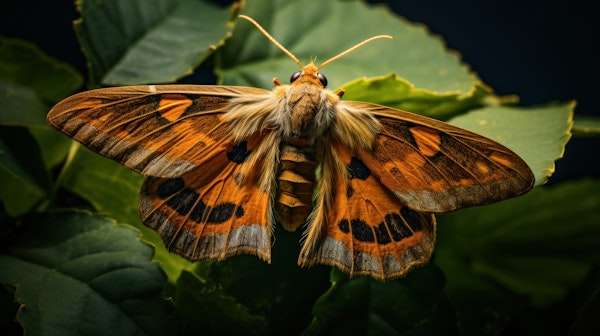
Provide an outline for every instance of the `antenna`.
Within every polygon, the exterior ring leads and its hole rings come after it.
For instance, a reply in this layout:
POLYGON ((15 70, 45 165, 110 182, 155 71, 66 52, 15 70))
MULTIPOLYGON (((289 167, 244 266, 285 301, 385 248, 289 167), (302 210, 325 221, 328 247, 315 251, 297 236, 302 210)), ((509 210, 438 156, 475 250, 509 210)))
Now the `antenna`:
POLYGON ((304 67, 300 61, 290 52, 277 41, 259 24, 253 19, 245 15, 239 15, 239 17, 248 21, 255 25, 256 27, 270 41, 287 55, 291 58, 302 68, 304 67))
POLYGON ((388 39, 393 39, 393 37, 389 35, 377 35, 361 42, 350 48, 327 60, 321 64, 318 68, 319 69, 323 68, 323 67, 332 62, 348 54, 372 41, 385 38, 388 39))
MULTIPOLYGON (((245 19, 253 24, 262 34, 287 55, 296 63, 302 68, 305 68, 300 61, 290 52, 277 41, 259 24, 253 19, 245 15, 239 15, 239 18, 245 19)), ((361 42, 350 48, 327 60, 318 67, 319 70, 328 64, 348 54, 370 42, 374 41, 374 40, 386 38, 387 39, 392 39, 393 37, 389 35, 377 35, 361 42)))

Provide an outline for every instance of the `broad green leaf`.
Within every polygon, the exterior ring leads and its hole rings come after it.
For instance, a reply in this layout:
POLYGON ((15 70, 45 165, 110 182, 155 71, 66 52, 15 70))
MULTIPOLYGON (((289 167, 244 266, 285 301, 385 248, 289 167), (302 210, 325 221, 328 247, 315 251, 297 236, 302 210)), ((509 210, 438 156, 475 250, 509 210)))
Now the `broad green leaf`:
POLYGON ((29 129, 32 135, 36 140, 41 150, 42 157, 45 164, 45 167, 52 168, 62 163, 72 143, 71 139, 53 128, 49 127, 45 128, 31 128, 29 129))
MULTIPOLYGON (((331 89, 363 76, 380 76, 394 72, 419 88, 438 93, 456 93, 462 95, 472 94, 479 81, 460 61, 455 53, 448 52, 439 38, 430 34, 423 26, 412 24, 379 6, 369 6, 361 2, 328 0, 322 1, 279 0, 275 1, 248 1, 243 13, 257 21, 304 64, 316 58, 317 65, 373 35, 390 34, 395 39, 374 41, 324 68, 322 72, 327 76, 331 89)), ((263 36, 250 22, 239 20, 236 24, 233 36, 219 52, 218 74, 221 83, 271 88, 273 77, 279 77, 284 83, 292 73, 299 70, 297 65, 263 36)))
POLYGON ((554 173, 555 166, 554 162, 563 156, 565 146, 571 136, 572 119, 574 104, 569 103, 532 107, 489 106, 469 112, 449 120, 449 123, 475 132, 495 140, 505 145, 514 151, 526 161, 536 176, 536 186, 545 183, 548 177, 554 173))
POLYGON ((168 275, 170 280, 175 281, 182 269, 190 268, 190 262, 168 252, 158 234, 153 230, 143 225, 139 217, 138 204, 139 193, 144 177, 113 161, 92 152, 81 146, 63 176, 63 186, 91 203, 98 212, 107 214, 121 222, 133 225, 141 231, 145 239, 153 243, 156 249, 155 257, 163 266, 168 275))
POLYGON ((234 298, 224 293, 218 284, 212 283, 202 280, 188 271, 183 271, 176 284, 173 299, 186 322, 186 332, 190 335, 213 334, 228 335, 267 335, 267 324, 266 317, 252 314, 234 298))
POLYGON ((50 177, 45 167, 40 150, 36 142, 27 129, 19 127, 8 127, 0 126, 0 186, 0 199, 4 202, 7 207, 7 211, 13 216, 24 213, 43 198, 50 191, 50 177))
POLYGON ((25 222, 24 232, 17 241, 5 248, 0 258, 0 282, 16 287, 15 300, 22 305, 15 319, 23 326, 26 334, 36 335, 45 334, 105 334, 134 335, 145 334, 154 335, 177 334, 180 327, 174 307, 161 297, 161 293, 166 277, 156 262, 151 261, 153 251, 150 246, 140 241, 138 231, 102 217, 82 212, 59 212, 44 218, 31 218, 25 222))
POLYGON ((588 115, 583 115, 575 114, 574 117, 573 136, 585 137, 600 136, 600 117, 588 115))
POLYGON ((108 214, 120 222, 136 225, 139 221, 138 208, 138 197, 141 184, 144 177, 112 161, 92 152, 84 147, 80 147, 67 169, 62 182, 64 187, 90 202, 96 210, 108 214))
POLYGON ((63 187, 85 199, 98 211, 106 214, 120 222, 135 225, 140 222, 137 203, 139 193, 144 177, 107 158, 101 156, 74 142, 76 147, 74 156, 64 169, 61 182, 63 187))
POLYGON ((89 63, 91 86, 108 85, 118 85, 172 82, 190 73, 220 45, 229 34, 231 27, 229 20, 231 14, 229 9, 217 7, 205 1, 195 0, 132 0, 128 1, 112 0, 101 1, 83 0, 78 3, 82 16, 75 24, 76 32, 89 63))
POLYGON ((15 217, 23 214, 29 211, 45 197, 46 193, 34 184, 25 183, 10 172, 0 166, 0 203, 4 203, 7 212, 10 216, 15 217))
POLYGON ((0 82, 0 109, 0 125, 11 126, 20 126, 42 128, 48 128, 48 124, 45 117, 50 107, 50 106, 42 101, 33 88, 11 83, 0 82))
POLYGON ((349 280, 345 274, 335 270, 332 274, 332 286, 313 306, 313 320, 306 333, 308 335, 446 335, 453 335, 457 333, 452 310, 442 290, 444 283, 443 275, 435 266, 431 265, 414 271, 405 278, 384 283, 365 277, 349 280))
POLYGON ((439 119, 444 119, 455 113, 462 111, 482 103, 482 99, 491 94, 490 90, 481 83, 476 83, 472 93, 466 94, 458 92, 439 93, 424 89, 417 88, 412 84, 394 74, 370 78, 360 78, 344 85, 345 93, 343 97, 344 100, 351 100, 369 102, 387 106, 398 109, 412 112, 439 119))
POLYGON ((3 105, 11 98, 22 100, 35 93, 37 97, 37 103, 55 103, 68 95, 81 86, 82 78, 80 74, 70 66, 49 56, 35 45, 29 42, 16 39, 0 38, 0 81, 5 85, 10 84, 15 86, 8 86, 8 92, 5 86, 2 90, 3 105), (5 96, 7 92, 16 96, 5 96), (13 89, 16 87, 21 89, 13 89))
POLYGON ((32 43, 23 40, 3 38, 0 37, 0 107, 0 124, 12 126, 23 126, 41 128, 48 128, 45 116, 51 104, 56 103, 80 86, 83 78, 73 68, 50 57, 32 43))
MULTIPOLYGON (((38 134, 46 134, 50 129, 46 120, 46 115, 51 105, 68 95, 82 84, 82 76, 71 67, 47 55, 35 45, 25 41, 14 39, 0 38, 0 107, 0 124, 4 125, 29 127, 38 142, 37 146, 31 136, 16 136, 3 128, 2 141, 3 150, 0 156, 0 165, 10 176, 8 181, 3 179, 2 198, 8 206, 9 212, 13 215, 27 210, 41 198, 45 192, 49 190, 49 177, 45 167, 51 167, 64 157, 65 141, 39 141, 38 134)), ((52 136, 44 138, 50 140, 52 136)))
POLYGON ((38 145, 27 129, 19 127, 0 127, 0 168, 2 168, 24 183, 29 185, 33 188, 43 191, 49 190, 50 186, 50 178, 45 168, 38 145))
POLYGON ((447 280, 447 292, 457 311, 460 325, 467 329, 484 328, 487 319, 497 320, 507 319, 520 308, 515 303, 516 295, 540 307, 546 307, 564 297, 575 284, 579 283, 600 258, 600 211, 600 195, 597 191, 600 186, 599 180, 583 180, 575 182, 567 182, 551 187, 539 187, 521 197, 486 206, 467 209, 443 216, 438 216, 438 240, 434 262, 443 270, 447 280), (482 306, 482 296, 494 294, 493 298, 482 306), (485 315, 483 307, 502 315, 485 315))

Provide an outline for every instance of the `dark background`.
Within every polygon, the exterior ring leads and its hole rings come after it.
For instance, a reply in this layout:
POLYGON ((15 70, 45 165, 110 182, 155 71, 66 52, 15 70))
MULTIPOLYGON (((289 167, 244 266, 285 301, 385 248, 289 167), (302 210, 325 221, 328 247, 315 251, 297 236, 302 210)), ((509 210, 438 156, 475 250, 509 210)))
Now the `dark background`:
MULTIPOLYGON (((586 0, 513 0, 491 1, 471 0, 455 1, 449 0, 391 1, 371 0, 370 3, 387 3, 390 9, 411 21, 425 24, 433 33, 442 36, 449 48, 458 51, 475 72, 500 95, 517 94, 524 106, 557 101, 577 100, 576 113, 600 116, 598 100, 598 85, 600 53, 598 49, 599 35, 598 13, 593 7, 594 2, 586 0)), ((82 73, 86 73, 85 64, 72 28, 72 21, 78 17, 73 1, 63 0, 13 1, 0 3, 0 35, 25 39, 34 42, 49 54, 78 68, 82 73)), ((557 171, 550 183, 583 176, 600 177, 599 158, 600 138, 573 138, 567 147, 564 160, 557 161, 557 171)))

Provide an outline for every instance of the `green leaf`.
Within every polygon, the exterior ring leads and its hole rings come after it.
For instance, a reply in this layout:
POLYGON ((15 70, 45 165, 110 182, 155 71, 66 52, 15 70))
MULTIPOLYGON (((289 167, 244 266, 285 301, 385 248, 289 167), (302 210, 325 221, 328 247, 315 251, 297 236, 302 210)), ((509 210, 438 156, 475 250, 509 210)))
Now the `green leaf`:
POLYGON ((600 117, 588 115, 575 114, 574 117, 573 135, 580 137, 595 137, 600 136, 600 117))
POLYGON ((168 252, 165 247, 159 235, 153 230, 143 225, 139 217, 138 200, 140 190, 144 177, 115 162, 90 151, 81 146, 63 175, 63 186, 88 201, 100 212, 107 214, 121 222, 131 224, 141 231, 144 238, 156 246, 155 259, 161 262, 171 281, 175 281, 182 269, 190 269, 190 262, 168 252))
POLYGON ((97 211, 107 213, 120 222, 131 224, 139 222, 138 206, 138 195, 144 177, 130 170, 111 160, 105 158, 83 147, 79 147, 75 156, 64 174, 63 181, 63 186, 91 203, 97 211))
MULTIPOLYGON (((28 127, 34 135, 47 133, 50 129, 45 118, 51 104, 59 101, 81 85, 82 81, 81 75, 71 67, 50 57, 32 43, 16 39, 0 38, 0 114, 0 125, 28 127)), ((9 213, 14 216, 22 214, 39 202, 51 188, 49 175, 45 168, 52 166, 64 157, 65 142, 45 141, 37 143, 29 132, 13 127, 2 127, 0 138, 0 176, 1 184, 0 197, 7 206, 9 213)))
POLYGON ((62 180, 62 186, 83 198, 92 204, 94 208, 100 212, 108 214, 120 222, 135 225, 139 223, 138 204, 138 196, 144 177, 107 158, 101 156, 78 144, 75 155, 64 169, 62 180))
POLYGON ((597 191, 600 187, 600 180, 582 180, 577 182, 568 182, 552 187, 539 187, 521 197, 486 206, 467 209, 444 216, 438 216, 438 241, 434 262, 443 270, 447 280, 447 292, 455 307, 462 330, 476 330, 468 334, 482 334, 482 328, 489 324, 500 325, 519 309, 514 299, 520 297, 539 307, 546 307, 564 297, 574 285, 580 282, 596 261, 600 260, 600 211, 600 195, 597 191))
MULTIPOLYGON (((459 60, 456 54, 448 52, 439 38, 431 35, 423 26, 412 24, 379 6, 369 6, 361 2, 351 1, 301 1, 278 0, 249 2, 243 13, 252 17, 266 29, 304 64, 315 58, 319 64, 369 37, 382 34, 392 35, 395 39, 374 41, 324 68, 323 72, 328 78, 330 87, 335 88, 362 76, 374 77, 395 72, 417 87, 440 93, 458 93, 464 95, 471 94, 479 81, 459 60)), ((222 84, 241 85, 271 88, 273 76, 285 80, 299 68, 293 61, 270 42, 254 27, 248 22, 238 21, 233 36, 219 52, 218 74, 222 84)))
POLYGON ((50 189, 50 178, 45 168, 38 145, 27 129, 19 127, 0 127, 0 167, 11 173, 15 177, 32 188, 38 189, 42 192, 46 191, 50 189))
POLYGON ((26 183, 19 179, 2 167, 0 167, 0 203, 3 203, 6 207, 6 211, 11 217, 16 217, 29 211, 43 199, 45 195, 45 191, 41 190, 38 186, 26 183))
POLYGON ((23 326, 26 334, 106 334, 132 335, 147 334, 154 335, 177 334, 179 327, 177 316, 172 305, 162 298, 161 293, 165 277, 157 263, 150 261, 153 252, 151 247, 139 240, 137 231, 108 219, 82 212, 61 212, 42 218, 31 218, 25 224, 24 232, 17 241, 0 256, 0 282, 16 287, 15 300, 22 305, 15 319, 23 326))
POLYGON ((133 0, 124 2, 117 0, 96 1, 82 0, 78 3, 82 17, 75 24, 76 32, 88 61, 91 86, 108 85, 118 85, 172 82, 188 74, 222 44, 230 32, 231 25, 228 21, 231 15, 229 9, 217 7, 205 1, 193 0, 133 0))
POLYGON ((48 127, 46 128, 30 128, 29 130, 40 148, 45 167, 52 168, 62 163, 72 143, 72 140, 53 128, 48 127))
POLYGON ((452 335, 457 333, 452 310, 442 290, 444 283, 443 275, 435 266, 431 265, 414 271, 405 278, 384 283, 365 277, 349 280, 345 274, 334 269, 332 273, 332 286, 313 306, 313 312, 314 318, 306 333, 308 335, 399 335, 403 334, 418 335, 452 335))
POLYGON ((82 77, 74 68, 49 56, 35 45, 29 42, 17 39, 0 38, 0 77, 3 83, 2 92, 2 103, 9 102, 11 98, 22 100, 35 93, 38 98, 36 102, 55 103, 81 86, 82 82, 82 77), (5 96, 6 93, 15 94, 14 96, 5 96))
POLYGON ((254 315, 232 297, 224 293, 217 284, 204 281, 188 271, 183 271, 176 284, 173 299, 183 317, 187 321, 186 330, 187 334, 192 335, 208 334, 233 335, 267 335, 267 324, 264 316, 254 315))
POLYGON ((50 107, 39 97, 33 88, 28 87, 17 84, 6 83, 0 82, 0 106, 3 106, 0 110, 0 125, 11 126, 23 126, 41 128, 49 128, 45 116, 50 107))
POLYGON ((0 38, 0 107, 0 125, 23 126, 41 128, 48 128, 45 116, 51 104, 59 101, 81 85, 82 77, 73 68, 50 57, 32 43, 16 39, 0 38))
POLYGON ((475 132, 500 142, 514 151, 526 161, 536 176, 536 186, 545 183, 548 177, 554 173, 556 160, 562 158, 565 146, 571 136, 572 119, 574 103, 565 103, 563 104, 552 104, 544 106, 530 107, 489 106, 469 112, 449 120, 449 123, 475 132))
POLYGON ((36 142, 27 129, 19 127, 4 127, 0 126, 0 184, 3 186, 0 189, 0 199, 6 204, 9 215, 15 216, 23 213, 28 210, 43 198, 50 190, 50 177, 45 167, 40 150, 36 142))
POLYGON ((466 94, 458 92, 439 93, 424 89, 417 88, 412 84, 394 74, 371 78, 360 78, 344 85, 345 93, 343 97, 346 100, 351 100, 369 102, 387 106, 394 108, 412 112, 439 119, 444 119, 451 115, 477 105, 480 104, 485 97, 491 94, 490 89, 480 83, 476 83, 473 92, 466 94))

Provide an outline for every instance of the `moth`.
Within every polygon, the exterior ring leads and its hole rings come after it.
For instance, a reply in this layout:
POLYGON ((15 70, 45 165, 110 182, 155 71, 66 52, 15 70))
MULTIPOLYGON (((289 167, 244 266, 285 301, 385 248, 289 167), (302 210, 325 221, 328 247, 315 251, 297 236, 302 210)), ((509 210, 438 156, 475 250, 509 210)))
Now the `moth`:
POLYGON ((253 254, 270 263, 272 235, 276 221, 290 232, 304 226, 303 243, 298 262, 301 266, 322 264, 335 266, 352 276, 365 275, 384 281, 403 276, 411 269, 428 261, 434 249, 436 226, 434 214, 495 202, 523 194, 532 188, 534 176, 527 164, 513 151, 490 139, 434 119, 370 103, 341 100, 344 90, 326 90, 327 80, 320 71, 324 66, 373 40, 390 36, 373 37, 316 66, 313 62, 305 66, 250 17, 240 16, 253 24, 273 43, 300 66, 301 70, 293 74, 289 85, 283 85, 275 78, 272 91, 252 87, 187 85, 156 85, 103 88, 79 93, 65 99, 52 108, 47 118, 51 125, 94 151, 146 176, 140 193, 139 208, 142 221, 160 234, 169 250, 190 260, 213 259, 220 260, 236 254, 253 254))

